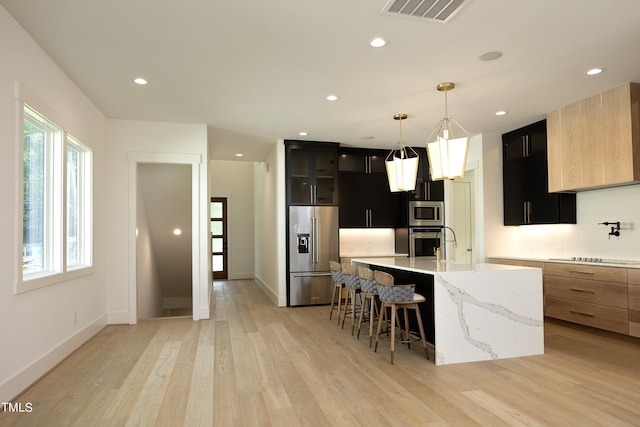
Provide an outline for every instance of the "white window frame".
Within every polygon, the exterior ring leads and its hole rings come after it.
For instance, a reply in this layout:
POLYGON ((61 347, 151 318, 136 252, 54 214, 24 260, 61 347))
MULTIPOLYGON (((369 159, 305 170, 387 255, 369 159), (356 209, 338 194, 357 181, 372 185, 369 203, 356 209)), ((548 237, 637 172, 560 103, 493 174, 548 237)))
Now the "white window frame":
MULTIPOLYGON (((66 157, 71 149, 78 154, 77 213, 78 228, 77 253, 77 263, 71 264, 68 258, 69 250, 69 232, 68 228, 69 224, 70 189, 69 170, 65 169, 65 216, 65 249, 64 253, 66 270, 71 271, 84 268, 88 268, 92 266, 92 199, 92 177, 93 173, 92 160, 92 154, 91 150, 70 134, 65 133, 65 155, 66 157)), ((64 167, 68 168, 68 158, 65 158, 64 167)))
POLYGON ((15 294, 30 291, 92 273, 92 254, 93 250, 92 235, 92 151, 79 141, 66 133, 61 127, 57 126, 34 108, 18 100, 18 127, 17 136, 18 144, 19 195, 18 199, 19 210, 17 221, 19 256, 17 279, 14 289, 15 294), (48 135, 45 150, 45 167, 46 181, 44 194, 44 219, 45 235, 43 248, 44 262, 42 270, 34 272, 25 272, 23 268, 24 204, 24 125, 26 121, 38 127, 48 135), (68 147, 79 153, 79 179, 78 198, 81 215, 79 232, 83 241, 79 243, 79 261, 77 265, 67 266, 67 194, 68 190, 67 161, 67 151, 68 147))

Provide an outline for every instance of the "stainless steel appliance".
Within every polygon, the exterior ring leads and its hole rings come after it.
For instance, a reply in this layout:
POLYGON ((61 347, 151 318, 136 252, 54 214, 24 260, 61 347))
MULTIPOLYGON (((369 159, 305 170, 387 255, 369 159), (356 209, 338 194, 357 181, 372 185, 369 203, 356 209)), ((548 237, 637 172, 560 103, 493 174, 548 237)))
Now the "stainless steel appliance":
POLYGON ((409 201, 409 227, 440 227, 444 226, 444 202, 440 201, 409 201))
POLYGON ((339 261, 339 224, 338 207, 328 206, 289 206, 288 249, 288 306, 327 304, 331 302, 331 295, 333 288, 329 265, 330 260, 339 261))
POLYGON ((409 257, 436 257, 436 248, 440 248, 440 255, 443 260, 445 257, 445 253, 444 236, 440 228, 428 228, 414 227, 409 229, 409 257))

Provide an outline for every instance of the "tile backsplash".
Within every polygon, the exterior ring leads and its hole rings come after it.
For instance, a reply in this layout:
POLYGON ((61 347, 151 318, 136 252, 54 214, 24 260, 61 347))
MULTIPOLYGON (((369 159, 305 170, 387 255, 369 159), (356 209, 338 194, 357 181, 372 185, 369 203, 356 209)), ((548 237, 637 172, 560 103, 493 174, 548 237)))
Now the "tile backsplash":
POLYGON ((344 257, 361 256, 388 256, 394 254, 395 250, 395 234, 393 229, 340 229, 340 256, 344 257))

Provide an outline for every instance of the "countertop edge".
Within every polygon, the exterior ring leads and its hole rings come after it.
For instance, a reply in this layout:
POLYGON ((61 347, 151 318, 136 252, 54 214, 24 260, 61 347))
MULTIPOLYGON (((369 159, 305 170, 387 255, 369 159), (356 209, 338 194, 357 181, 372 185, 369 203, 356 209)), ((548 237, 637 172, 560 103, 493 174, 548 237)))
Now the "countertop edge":
POLYGON ((518 261, 525 261, 538 262, 547 263, 545 262, 554 263, 573 264, 577 264, 595 266, 603 266, 623 268, 636 269, 640 269, 640 261, 629 260, 628 263, 638 263, 636 264, 632 264, 609 262, 596 262, 574 261, 558 259, 548 258, 519 257, 507 256, 490 256, 486 258, 489 260, 493 258, 498 259, 504 259, 518 261))

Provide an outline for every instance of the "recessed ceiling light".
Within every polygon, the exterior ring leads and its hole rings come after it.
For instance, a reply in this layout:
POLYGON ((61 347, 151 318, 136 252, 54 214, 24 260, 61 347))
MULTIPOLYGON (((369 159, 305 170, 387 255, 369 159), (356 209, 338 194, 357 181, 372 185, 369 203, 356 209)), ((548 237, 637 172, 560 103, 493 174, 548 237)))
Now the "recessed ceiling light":
POLYGON ((498 59, 503 55, 502 52, 496 51, 491 51, 483 54, 478 58, 482 61, 493 61, 498 59))
POLYGON ((182 230, 178 228, 177 228, 173 230, 173 234, 177 236, 181 235, 182 234, 182 230))
POLYGON ((370 42, 370 46, 375 47, 381 47, 385 46, 386 42, 384 39, 380 38, 375 38, 370 42))
POLYGON ((326 98, 327 100, 332 101, 336 101, 338 98, 338 96, 334 95, 328 95, 326 98))
POLYGON ((142 78, 138 78, 134 79, 134 82, 139 85, 146 85, 148 83, 146 79, 142 78))
POLYGON ((300 136, 307 136, 308 134, 307 132, 303 131, 302 131, 297 134, 300 136))
POLYGON ((236 153, 235 156, 238 157, 243 157, 243 154, 241 153, 236 153))
POLYGON ((586 70, 586 74, 590 76, 597 75, 603 72, 605 70, 601 68, 593 68, 587 71, 586 70))
POLYGON ((503 116, 507 114, 507 112, 503 110, 502 110, 495 112, 495 115, 498 116, 503 116))

